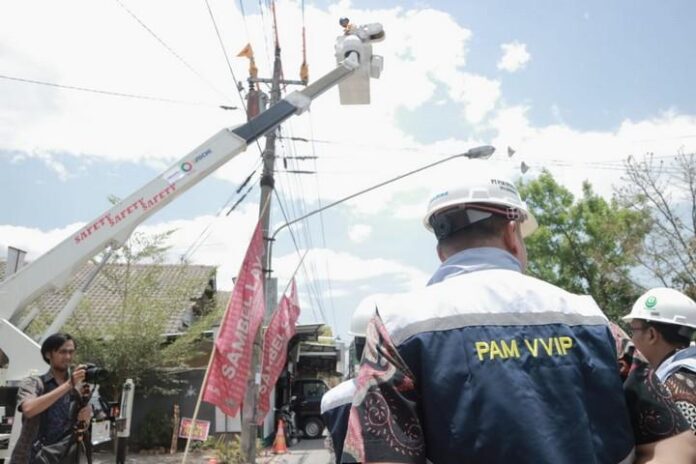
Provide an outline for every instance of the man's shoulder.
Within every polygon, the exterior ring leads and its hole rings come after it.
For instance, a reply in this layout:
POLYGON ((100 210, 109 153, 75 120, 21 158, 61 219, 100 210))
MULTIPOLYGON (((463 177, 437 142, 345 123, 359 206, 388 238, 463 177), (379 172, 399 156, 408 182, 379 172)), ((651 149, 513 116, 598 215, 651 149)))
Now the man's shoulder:
POLYGON ((440 282, 399 295, 395 300, 401 302, 408 300, 418 301, 424 299, 430 300, 445 299, 449 297, 459 298, 464 294, 475 296, 480 295, 490 295, 492 291, 499 297, 511 299, 527 295, 533 292, 548 298, 557 298, 587 302, 596 305, 591 296, 573 294, 555 285, 535 277, 514 270, 504 269, 486 269, 453 276, 440 282))
POLYGON ((322 414, 325 412, 343 405, 350 404, 356 391, 355 379, 349 379, 336 386, 323 395, 321 403, 321 410, 322 414))
POLYGON ((19 386, 20 390, 30 391, 35 393, 39 393, 44 390, 45 383, 44 376, 45 374, 41 375, 31 375, 22 379, 19 386))
POLYGON ((516 318, 534 314, 543 314, 552 315, 551 319, 561 321, 561 319, 574 323, 576 319, 592 318, 596 323, 606 323, 606 318, 592 297, 584 295, 575 295, 542 280, 510 270, 496 269, 478 271, 452 277, 439 283, 410 292, 393 296, 388 302, 378 308, 380 316, 390 334, 399 334, 393 340, 398 344, 412 334, 432 328, 438 330, 458 324, 457 318, 468 324, 479 325, 477 317, 485 317, 484 323, 488 324, 497 317, 501 319, 501 324, 505 325, 505 315, 514 314, 516 318))

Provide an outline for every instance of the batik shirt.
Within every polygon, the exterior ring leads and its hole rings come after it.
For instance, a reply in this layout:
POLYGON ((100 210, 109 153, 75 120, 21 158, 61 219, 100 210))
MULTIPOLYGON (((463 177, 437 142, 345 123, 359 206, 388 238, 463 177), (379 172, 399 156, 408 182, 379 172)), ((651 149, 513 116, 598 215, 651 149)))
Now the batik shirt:
MULTIPOLYGON (((74 422, 71 411, 71 399, 76 392, 72 390, 60 398, 52 405, 42 413, 30 418, 22 415, 22 429, 18 440, 12 453, 11 464, 29 464, 35 452, 34 444, 38 440, 45 445, 54 443, 64 436, 66 432, 72 429, 74 422)), ((50 371, 41 376, 33 376, 26 378, 21 382, 18 392, 18 410, 21 412, 24 401, 38 397, 48 393, 59 386, 56 380, 50 371)))
POLYGON ((659 365, 655 371, 658 378, 663 382, 670 392, 674 400, 690 424, 691 428, 696 431, 696 347, 689 347, 678 351, 666 359, 659 365))
POLYGON ((616 344, 620 369, 620 375, 624 383, 624 389, 635 439, 637 445, 655 442, 689 430, 689 425, 679 406, 678 400, 664 384, 660 381, 644 356, 637 350, 628 336, 618 325, 610 322, 610 328, 616 344))
POLYGON ((665 385, 670 392, 675 402, 689 423, 692 430, 696 431, 696 373, 686 370, 680 370, 673 374, 665 381, 665 385))

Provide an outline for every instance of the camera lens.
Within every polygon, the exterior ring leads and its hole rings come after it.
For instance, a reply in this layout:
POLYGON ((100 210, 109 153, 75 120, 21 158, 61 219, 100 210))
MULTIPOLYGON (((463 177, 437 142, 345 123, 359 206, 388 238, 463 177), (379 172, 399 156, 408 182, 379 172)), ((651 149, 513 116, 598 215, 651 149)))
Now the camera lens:
POLYGON ((87 365, 85 372, 85 381, 89 383, 97 383, 105 380, 108 374, 107 370, 101 367, 94 365, 87 365))

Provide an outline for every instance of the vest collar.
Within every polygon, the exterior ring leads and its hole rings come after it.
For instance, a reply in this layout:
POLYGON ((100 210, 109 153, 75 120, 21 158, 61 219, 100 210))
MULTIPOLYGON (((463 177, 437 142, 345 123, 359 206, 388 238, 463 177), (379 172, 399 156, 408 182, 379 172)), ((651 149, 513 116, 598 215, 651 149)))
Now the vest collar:
POLYGON ((482 270, 497 269, 504 269, 521 272, 521 267, 519 261, 510 253, 502 249, 494 247, 482 247, 463 250, 451 256, 444 262, 440 266, 428 283, 429 286, 455 276, 468 273, 482 270))

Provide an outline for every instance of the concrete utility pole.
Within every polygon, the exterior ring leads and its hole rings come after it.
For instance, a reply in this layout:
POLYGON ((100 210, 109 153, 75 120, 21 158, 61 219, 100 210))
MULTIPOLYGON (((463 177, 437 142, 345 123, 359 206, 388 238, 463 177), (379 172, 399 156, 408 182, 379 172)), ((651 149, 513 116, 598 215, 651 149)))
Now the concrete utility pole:
MULTIPOLYGON (((260 380, 260 366, 263 340, 261 327, 259 327, 254 343, 251 367, 246 389, 242 413, 242 424, 241 447, 247 463, 251 464, 255 463, 256 453, 256 440, 258 433, 257 403, 260 380)), ((262 157, 263 161, 263 169, 260 182, 261 192, 259 208, 259 220, 261 224, 264 241, 264 251, 261 263, 266 263, 269 250, 269 231, 271 198, 274 187, 274 173, 276 133, 277 129, 273 129, 265 136, 266 142, 262 157)), ((304 81, 281 80, 282 68, 279 45, 276 41, 272 80, 252 77, 248 80, 252 83, 271 83, 271 96, 269 108, 281 100, 280 84, 292 84, 307 85, 304 81)), ((266 308, 265 319, 266 323, 277 302, 276 285, 270 285, 270 274, 268 269, 264 269, 264 288, 266 308)))

